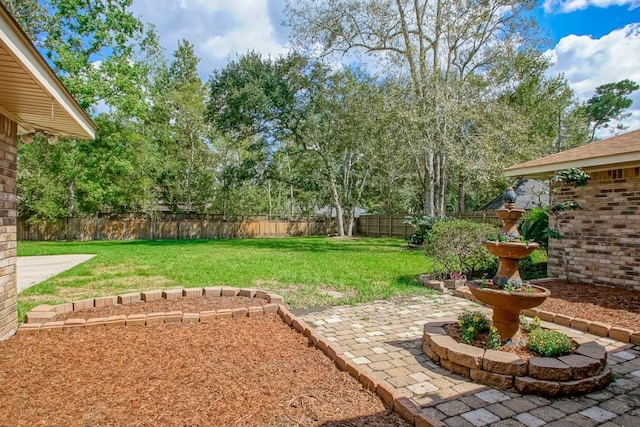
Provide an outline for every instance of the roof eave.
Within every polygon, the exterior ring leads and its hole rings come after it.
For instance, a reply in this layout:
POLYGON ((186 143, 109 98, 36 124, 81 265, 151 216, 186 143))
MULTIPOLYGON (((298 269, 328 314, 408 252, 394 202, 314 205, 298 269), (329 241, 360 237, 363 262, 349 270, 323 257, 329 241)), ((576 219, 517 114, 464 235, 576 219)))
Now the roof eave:
MULTIPOLYGON (((0 39, 9 49, 11 53, 21 64, 26 72, 54 99, 59 103, 62 107, 79 125, 81 132, 73 132, 57 135, 88 139, 95 139, 96 126, 88 115, 77 102, 32 43, 2 3, 0 3, 0 16, 7 26, 0 26, 0 39)), ((18 115, 17 120, 18 125, 24 124, 30 127, 31 123, 23 123, 18 115)))
POLYGON ((640 152, 635 152, 602 157, 595 157, 533 166, 519 165, 504 169, 504 174, 509 177, 549 178, 554 175, 556 171, 564 170, 574 168, 578 168, 589 169, 640 162, 640 152))

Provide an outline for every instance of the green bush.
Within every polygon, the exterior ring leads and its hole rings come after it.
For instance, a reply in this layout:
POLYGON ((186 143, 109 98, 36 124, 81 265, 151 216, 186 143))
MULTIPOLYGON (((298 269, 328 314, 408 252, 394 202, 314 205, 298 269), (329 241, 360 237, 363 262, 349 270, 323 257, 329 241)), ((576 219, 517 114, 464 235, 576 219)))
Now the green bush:
POLYGON ((477 311, 473 312, 465 310, 458 318, 458 322, 461 332, 461 341, 468 344, 481 333, 489 331, 490 323, 488 317, 483 312, 477 311))
POLYGON ((490 270, 496 259, 482 246, 481 242, 497 234, 497 227, 490 224, 472 222, 474 221, 454 219, 446 222, 441 221, 434 224, 425 243, 427 254, 433 258, 436 271, 446 274, 453 272, 460 272, 466 274, 468 278, 475 273, 490 270))
POLYGON ((573 342, 568 336, 558 331, 542 329, 534 329, 529 335, 529 341, 528 346, 531 351, 543 357, 555 357, 570 354, 573 350, 573 342))
POLYGON ((415 232, 409 236, 408 240, 410 244, 422 245, 435 224, 440 221, 447 221, 447 216, 427 215, 411 217, 406 217, 402 223, 410 225, 415 229, 415 232))

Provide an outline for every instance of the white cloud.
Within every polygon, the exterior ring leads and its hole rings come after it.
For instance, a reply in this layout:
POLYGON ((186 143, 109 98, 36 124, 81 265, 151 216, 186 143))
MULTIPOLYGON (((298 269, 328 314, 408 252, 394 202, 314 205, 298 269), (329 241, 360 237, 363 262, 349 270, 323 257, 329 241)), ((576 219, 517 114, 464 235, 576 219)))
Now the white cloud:
POLYGON ((545 0, 543 6, 546 13, 570 13, 579 10, 583 10, 592 6, 602 8, 607 8, 611 6, 624 6, 628 5, 630 10, 640 7, 640 0, 545 0))
MULTIPOLYGON (((634 23, 613 31, 599 39, 594 39, 589 36, 582 36, 570 35, 562 38, 553 50, 546 52, 555 64, 550 70, 551 74, 563 73, 580 100, 584 101, 593 96, 596 87, 603 84, 628 79, 640 83, 640 35, 640 23, 634 23)), ((633 115, 623 122, 631 130, 640 128, 640 91, 636 91, 631 96, 634 102, 629 111, 633 115)))
POLYGON ((132 7, 133 12, 145 22, 154 23, 160 36, 160 43, 167 51, 167 57, 176 49, 178 40, 187 39, 194 45, 196 54, 201 58, 199 69, 202 78, 207 79, 213 70, 225 66, 229 59, 251 50, 267 55, 276 56, 287 51, 283 29, 280 26, 282 0, 136 0, 132 7))

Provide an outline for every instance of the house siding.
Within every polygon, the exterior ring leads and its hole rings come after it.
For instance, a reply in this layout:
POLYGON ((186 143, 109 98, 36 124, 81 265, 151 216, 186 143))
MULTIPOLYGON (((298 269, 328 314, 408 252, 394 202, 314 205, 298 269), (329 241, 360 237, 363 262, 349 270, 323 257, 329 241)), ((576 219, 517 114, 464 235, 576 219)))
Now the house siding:
POLYGON ((560 212, 557 223, 565 239, 550 239, 548 271, 550 277, 566 277, 570 282, 609 285, 640 290, 640 168, 634 167, 591 173, 592 180, 584 187, 560 187, 556 203, 574 199, 581 206, 581 210, 560 212))
POLYGON ((14 333, 17 326, 16 237, 16 200, 17 150, 17 124, 6 117, 0 114, 0 340, 10 336, 14 333))

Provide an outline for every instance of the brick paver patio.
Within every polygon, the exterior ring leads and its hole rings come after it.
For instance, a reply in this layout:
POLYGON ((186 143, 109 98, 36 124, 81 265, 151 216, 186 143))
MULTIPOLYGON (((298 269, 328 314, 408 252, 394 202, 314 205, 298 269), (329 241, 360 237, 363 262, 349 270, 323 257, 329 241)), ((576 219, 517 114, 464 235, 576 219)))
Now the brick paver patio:
POLYGON ((630 345, 544 322, 543 326, 557 329, 573 337, 579 336, 597 341, 609 351, 608 362, 614 374, 615 381, 604 390, 578 397, 551 399, 503 391, 475 383, 463 377, 451 373, 432 362, 422 351, 422 326, 426 322, 447 317, 456 317, 464 308, 477 309, 478 305, 467 300, 441 293, 435 297, 419 296, 376 302, 355 306, 331 307, 314 311, 292 311, 315 329, 326 339, 337 344, 354 363, 373 372, 374 376, 393 385, 399 393, 414 400, 426 412, 450 426, 582 426, 640 426, 640 346, 630 345))

